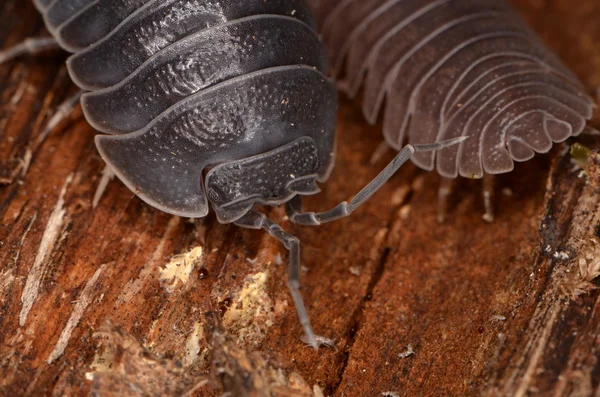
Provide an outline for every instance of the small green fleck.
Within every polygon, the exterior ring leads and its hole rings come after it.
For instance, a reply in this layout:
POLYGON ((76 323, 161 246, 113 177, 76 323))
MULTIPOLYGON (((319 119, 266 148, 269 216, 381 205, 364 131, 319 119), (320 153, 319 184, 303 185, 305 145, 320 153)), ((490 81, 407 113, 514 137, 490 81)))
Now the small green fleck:
POLYGON ((570 153, 573 158, 579 165, 584 166, 588 164, 592 154, 592 150, 578 143, 574 143, 571 147, 570 153))

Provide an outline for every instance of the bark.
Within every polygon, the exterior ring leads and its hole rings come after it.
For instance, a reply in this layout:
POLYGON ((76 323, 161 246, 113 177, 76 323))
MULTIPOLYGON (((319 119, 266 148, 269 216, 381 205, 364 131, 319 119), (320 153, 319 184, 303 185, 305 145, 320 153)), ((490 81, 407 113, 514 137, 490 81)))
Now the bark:
MULTIPOLYGON (((576 141, 596 151, 600 148, 597 136, 576 138, 496 179, 496 222, 483 222, 480 182, 460 180, 453 193, 446 223, 436 223, 438 175, 407 166, 352 217, 316 228, 290 225, 279 208, 268 214, 298 236, 302 242, 303 292, 316 333, 336 340, 336 347, 314 351, 299 341, 302 334, 286 285, 286 250, 265 233, 218 224, 213 216, 194 221, 164 214, 144 204, 116 179, 109 181, 93 143, 94 132, 77 111, 45 137, 43 130, 58 105, 76 92, 64 65, 64 54, 49 53, 0 66, 0 395, 83 395, 93 391, 103 395, 233 395, 439 396, 443 395, 526 396, 600 396, 599 336, 600 316, 596 278, 600 273, 600 191, 598 164, 577 168, 568 147, 576 141)), ((515 4, 593 93, 600 83, 600 4, 595 0, 520 1, 515 4)), ((381 140, 380 127, 365 124, 358 103, 342 99, 339 119, 337 168, 322 193, 307 200, 304 207, 323 210, 351 197, 393 157, 389 153, 373 167, 367 161, 381 140)), ((26 38, 46 33, 40 19, 30 2, 6 0, 0 4, 0 42, 5 49, 26 38)))

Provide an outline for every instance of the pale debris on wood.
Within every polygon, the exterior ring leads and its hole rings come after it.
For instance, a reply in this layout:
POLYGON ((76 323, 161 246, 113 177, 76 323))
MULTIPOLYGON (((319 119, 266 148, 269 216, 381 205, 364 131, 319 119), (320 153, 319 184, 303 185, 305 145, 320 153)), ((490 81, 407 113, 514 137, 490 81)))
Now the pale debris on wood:
POLYGON ((11 268, 6 270, 2 272, 0 272, 0 294, 4 294, 8 288, 13 282, 15 278, 14 269, 11 268))
POLYGON ((206 379, 187 373, 185 368, 175 361, 157 356, 151 353, 131 335, 122 329, 107 322, 93 335, 104 338, 100 347, 101 353, 97 352, 91 367, 92 372, 86 373, 86 379, 92 381, 91 390, 92 395, 107 395, 124 397, 145 395, 162 396, 188 396, 206 384, 206 379))
POLYGON ((313 387, 313 391, 314 397, 325 397, 323 392, 319 385, 315 384, 313 387))
POLYGON ((13 257, 13 264, 17 264, 19 259, 21 250, 24 244, 25 240, 37 218, 37 212, 35 212, 28 222, 27 225, 26 229, 21 238, 19 245, 19 247, 16 253, 13 257))
POLYGON ((201 323, 197 322, 194 325, 192 333, 189 336, 186 341, 185 348, 185 355, 183 359, 183 364, 186 368, 199 362, 203 367, 207 362, 207 357, 209 352, 208 348, 201 349, 201 342, 206 343, 206 338, 204 332, 204 328, 201 323))
POLYGON ((5 300, 9 297, 9 290, 16 278, 14 273, 14 269, 10 268, 0 273, 0 303, 4 304, 5 300))
MULTIPOLYGON (((16 109, 16 107, 19 103, 23 97, 25 93, 29 91, 29 87, 30 89, 28 82, 22 81, 17 88, 14 93, 10 100, 10 103, 13 107, 13 109, 16 109)), ((4 63, 7 59, 3 59, 1 55, 0 56, 0 63, 4 63)), ((7 54, 4 51, 3 54, 7 54)), ((35 93, 35 89, 34 92, 32 93, 35 93)))
POLYGON ((258 351, 249 351, 240 347, 229 338, 229 336, 217 331, 213 335, 211 345, 215 347, 211 354, 213 371, 214 376, 222 388, 223 396, 276 396, 313 397, 315 392, 298 372, 285 369, 275 360, 268 360, 258 351))
POLYGON ((415 355, 412 345, 409 344, 407 347, 406 351, 403 352, 398 355, 398 357, 404 359, 415 355))
POLYGON ((283 260, 281 254, 279 253, 278 252, 275 256, 274 263, 279 266, 283 264, 283 260))
POLYGON ((20 177, 23 178, 25 177, 29 168, 30 167, 33 154, 31 148, 27 147, 25 151, 24 155, 22 159, 19 159, 19 167, 21 168, 20 177))
POLYGON ((71 315, 61 334, 55 347, 47 359, 47 363, 51 364, 64 353, 64 351, 71 337, 73 331, 78 324, 84 312, 92 300, 92 291, 98 279, 106 267, 106 264, 99 267, 86 284, 83 291, 79 297, 71 315))
POLYGON ((408 204, 401 207, 398 212, 398 215, 400 219, 405 220, 410 216, 411 210, 412 208, 410 204, 408 204))
POLYGON ((362 267, 360 266, 351 266, 349 269, 349 270, 351 274, 356 276, 360 276, 362 272, 362 267))
POLYGON ((570 259, 570 258, 569 254, 563 251, 556 251, 553 256, 556 259, 562 260, 566 260, 570 259))
POLYGON ((117 306, 130 301, 140 290, 146 282, 152 275, 155 270, 155 265, 163 256, 166 243, 170 240, 172 234, 176 231, 180 224, 181 218, 177 216, 172 216, 169 221, 163 235, 157 245, 149 261, 142 269, 139 274, 139 276, 132 280, 128 281, 117 298, 117 306))
POLYGON ((597 287, 593 282, 596 278, 600 276, 600 239, 595 238, 587 241, 581 250, 582 252, 577 262, 577 271, 572 279, 564 281, 561 286, 561 288, 564 294, 572 298, 589 293, 593 290, 597 289, 597 287))
POLYGON ((42 236, 41 242, 33 264, 27 276, 26 282, 21 297, 22 307, 19 317, 19 324, 24 327, 28 315, 38 294, 42 279, 45 272, 47 256, 52 252, 61 232, 66 212, 64 208, 64 197, 68 187, 73 179, 73 174, 70 174, 65 181, 56 204, 50 216, 47 224, 42 236))
POLYGON ((401 204, 405 204, 408 196, 411 191, 411 187, 408 185, 403 185, 398 188, 394 190, 394 191, 390 197, 390 203, 395 207, 397 207, 401 205, 401 204))
POLYGON ((267 284, 268 276, 266 272, 260 272, 255 274, 247 276, 244 283, 236 298, 223 316, 223 325, 233 334, 237 336, 237 343, 244 345, 258 346, 264 338, 268 329, 274 324, 274 305, 272 300, 267 291, 267 284))
POLYGON ((186 253, 174 256, 165 267, 159 270, 160 274, 160 280, 167 282, 166 288, 170 293, 174 290, 178 283, 180 283, 184 286, 186 285, 192 272, 197 266, 202 266, 203 260, 203 246, 199 246, 192 249, 186 253))

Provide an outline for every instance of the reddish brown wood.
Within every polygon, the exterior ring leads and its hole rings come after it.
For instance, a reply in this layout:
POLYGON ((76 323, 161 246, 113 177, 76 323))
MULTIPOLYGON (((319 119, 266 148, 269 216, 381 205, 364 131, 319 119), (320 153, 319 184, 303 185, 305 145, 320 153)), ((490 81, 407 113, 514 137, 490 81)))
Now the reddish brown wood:
MULTIPOLYGON (((600 319, 596 278, 600 272, 600 190, 574 169, 566 145, 559 145, 552 155, 540 157, 497 179, 497 220, 491 225, 481 221, 480 183, 461 181, 452 197, 446 224, 436 223, 436 193, 439 177, 408 166, 352 217, 316 229, 288 224, 279 208, 269 213, 302 239, 303 291, 316 332, 337 340, 337 348, 314 351, 300 343, 301 331, 285 285, 286 251, 268 235, 218 224, 214 218, 192 221, 163 214, 142 203, 117 180, 110 182, 96 209, 91 205, 105 166, 93 147, 93 132, 78 112, 43 139, 39 135, 58 105, 75 92, 64 67, 64 55, 48 54, 0 66, 0 395, 83 395, 93 390, 103 395, 134 395, 138 389, 151 396, 191 392, 196 395, 300 395, 375 396, 387 395, 582 396, 600 395, 599 341, 600 319)), ((593 93, 600 84, 600 4, 595 0, 521 0, 515 4, 593 93)), ((339 152, 336 168, 323 193, 307 200, 306 207, 322 210, 350 197, 377 173, 391 154, 372 167, 367 161, 381 140, 379 128, 366 125, 356 103, 343 99, 339 119, 339 152)), ((30 2, 6 0, 0 4, 0 41, 3 49, 45 30, 30 2)), ((596 150, 600 149, 597 136, 574 139, 596 150)))

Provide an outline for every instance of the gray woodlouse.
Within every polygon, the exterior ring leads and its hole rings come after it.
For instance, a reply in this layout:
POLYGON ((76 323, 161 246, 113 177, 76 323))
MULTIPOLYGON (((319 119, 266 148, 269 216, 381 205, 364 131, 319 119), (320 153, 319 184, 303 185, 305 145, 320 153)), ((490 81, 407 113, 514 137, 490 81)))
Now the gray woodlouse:
MULTIPOLYGON (((412 157, 413 163, 426 170, 436 170, 444 178, 468 177, 475 178, 512 171, 515 161, 527 161, 537 153, 549 152, 554 142, 563 141, 582 132, 593 111, 593 103, 578 80, 540 40, 504 0, 310 0, 332 62, 335 76, 345 75, 343 87, 349 96, 355 97, 362 85, 364 89, 363 113, 370 123, 375 123, 383 108, 383 132, 386 144, 398 150, 405 141, 414 144, 466 136, 472 139, 437 152, 419 153, 412 157)), ((491 185, 488 178, 485 195, 488 220, 493 218, 490 201, 491 185)), ((439 191, 442 214, 449 184, 447 180, 439 191)))
POLYGON ((345 217, 363 203, 416 152, 437 150, 464 141, 463 137, 431 144, 407 145, 383 171, 351 200, 322 213, 300 212, 300 195, 318 194, 317 182, 325 182, 332 168, 334 156, 334 137, 337 100, 335 86, 326 76, 327 57, 317 34, 311 12, 303 0, 33 0, 54 39, 31 39, 0 55, 0 61, 56 46, 74 53, 66 62, 72 79, 85 93, 80 100, 87 120, 98 130, 107 134, 96 136, 96 144, 101 155, 119 178, 144 201, 163 211, 180 216, 199 218, 207 215, 211 203, 219 221, 254 229, 263 229, 282 243, 290 252, 288 285, 309 345, 318 346, 299 290, 300 264, 298 239, 253 208, 256 204, 275 206, 285 203, 290 220, 299 224, 316 225, 345 217))

